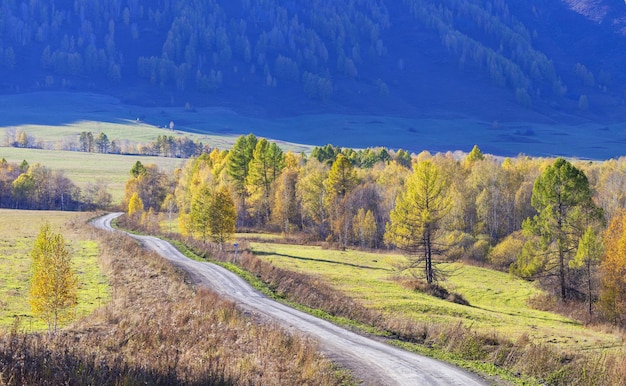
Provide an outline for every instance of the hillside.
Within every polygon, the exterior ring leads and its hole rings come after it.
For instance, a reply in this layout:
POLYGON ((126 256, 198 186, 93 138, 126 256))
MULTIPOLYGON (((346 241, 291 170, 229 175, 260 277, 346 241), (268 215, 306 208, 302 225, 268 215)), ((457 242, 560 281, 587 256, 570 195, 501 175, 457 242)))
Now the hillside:
POLYGON ((220 105, 242 114, 267 119, 319 114, 391 115, 409 118, 476 119, 495 127, 512 122, 528 122, 536 124, 608 124, 621 121, 625 115, 626 76, 622 65, 626 51, 626 4, 604 0, 531 1, 509 0, 401 0, 317 1, 273 0, 206 1, 88 0, 65 1, 35 0, 28 2, 4 2, 0 7, 0 93, 19 93, 44 90, 85 91, 116 96, 125 104, 197 108, 220 105))

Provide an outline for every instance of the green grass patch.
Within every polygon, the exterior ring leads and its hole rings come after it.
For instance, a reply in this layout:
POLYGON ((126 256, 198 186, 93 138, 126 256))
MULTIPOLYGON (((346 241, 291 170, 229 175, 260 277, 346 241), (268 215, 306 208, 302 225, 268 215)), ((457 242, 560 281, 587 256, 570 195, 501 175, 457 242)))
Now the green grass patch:
POLYGON ((621 346, 621 338, 615 335, 592 330, 575 321, 556 314, 529 308, 526 303, 529 298, 539 293, 538 289, 531 283, 497 271, 460 264, 450 264, 442 266, 452 273, 444 285, 450 290, 460 294, 469 301, 470 306, 461 305, 410 290, 395 279, 401 274, 393 268, 405 257, 399 255, 346 251, 327 250, 317 247, 264 243, 250 243, 252 251, 260 257, 279 267, 318 276, 346 295, 356 299, 366 306, 392 316, 431 323, 454 325, 460 323, 484 333, 492 332, 514 340, 527 333, 534 342, 552 344, 567 349, 595 349, 605 347, 621 346))
POLYGON ((28 293, 31 261, 30 253, 41 224, 47 220, 55 232, 61 232, 72 251, 72 265, 79 278, 78 303, 74 313, 77 318, 87 315, 107 302, 109 298, 109 287, 107 279, 101 271, 98 261, 99 250, 96 242, 83 239, 72 223, 84 223, 89 215, 65 212, 27 211, 0 210, 0 270, 0 329, 10 327, 18 316, 20 320, 20 328, 26 331, 44 330, 48 327, 41 319, 33 318, 28 301, 28 293))

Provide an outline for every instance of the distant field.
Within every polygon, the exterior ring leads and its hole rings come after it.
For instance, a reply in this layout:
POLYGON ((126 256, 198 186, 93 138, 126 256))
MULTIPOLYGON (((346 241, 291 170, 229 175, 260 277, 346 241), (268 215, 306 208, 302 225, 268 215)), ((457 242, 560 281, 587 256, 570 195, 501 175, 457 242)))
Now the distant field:
POLYGON ((63 212, 0 210, 0 330, 13 325, 16 316, 20 317, 21 323, 20 327, 30 331, 46 329, 45 323, 39 319, 32 317, 28 300, 28 289, 30 273, 30 251, 42 223, 47 220, 55 232, 60 232, 68 243, 72 252, 73 266, 79 277, 80 287, 78 294, 79 303, 75 313, 79 317, 88 314, 98 307, 106 303, 109 297, 107 279, 102 273, 98 263, 98 246, 95 242, 85 239, 69 222, 75 220, 79 227, 86 221, 91 214, 63 212))
POLYGON ((345 147, 360 148, 382 146, 394 149, 402 148, 414 152, 425 150, 433 152, 468 151, 476 144, 486 153, 504 156, 523 154, 535 156, 565 156, 596 159, 605 159, 623 156, 626 142, 626 123, 601 124, 593 123, 578 125, 562 124, 556 121, 535 122, 513 121, 499 121, 501 115, 495 111, 493 120, 486 121, 456 114, 427 112, 418 117, 327 114, 314 114, 277 117, 242 115, 233 110, 219 107, 199 107, 187 112, 182 106, 166 107, 148 107, 123 104, 117 99, 100 95, 84 93, 42 92, 0 96, 0 140, 5 128, 22 128, 36 136, 45 138, 52 143, 66 136, 77 136, 81 131, 106 132, 110 139, 127 139, 133 141, 145 141, 162 134, 173 134, 168 130, 160 129, 173 120, 177 133, 195 133, 194 138, 221 148, 229 148, 239 135, 253 133, 258 136, 278 141, 284 150, 309 152, 313 146, 332 144, 345 147))
MULTIPOLYGON (((45 140, 48 146, 54 147, 57 142, 66 138, 72 138, 76 140, 81 131, 90 131, 94 133, 104 132, 110 140, 126 140, 134 142, 152 142, 159 135, 185 136, 222 149, 230 148, 240 135, 252 133, 261 136, 263 131, 259 124, 268 125, 265 121, 241 116, 227 109, 209 108, 186 111, 181 107, 149 107, 126 105, 114 98, 102 95, 85 93, 41 92, 0 96, 0 144, 3 140, 5 131, 10 128, 21 129, 34 136, 45 140), (174 123, 175 131, 168 129, 170 122, 174 123)), ((310 146, 280 141, 281 136, 273 138, 283 149, 298 152, 311 150, 310 146)), ((298 126, 284 128, 288 131, 299 131, 298 126)))
POLYGON ((596 349, 624 346, 621 337, 588 329, 579 323, 556 314, 527 308, 526 301, 540 292, 533 284, 500 272, 477 267, 455 264, 445 266, 452 274, 445 284, 449 289, 464 296, 469 301, 470 307, 456 304, 409 290, 392 278, 399 274, 393 270, 394 264, 404 257, 396 255, 367 253, 356 251, 344 251, 326 250, 314 247, 253 242, 251 246, 255 254, 277 266, 320 277, 340 291, 374 309, 390 314, 428 323, 463 324, 483 333, 493 332, 512 339, 527 333, 533 341, 553 344, 568 349, 596 349))
POLYGON ((170 173, 177 168, 184 166, 186 160, 174 158, 117 155, 92 153, 14 148, 6 147, 0 147, 0 159, 4 157, 9 162, 20 162, 25 159, 29 164, 39 163, 54 170, 63 170, 67 176, 78 186, 82 188, 89 182, 95 182, 97 178, 108 182, 108 190, 112 194, 114 203, 120 203, 123 197, 125 184, 129 177, 129 171, 136 162, 141 161, 144 165, 156 164, 160 169, 170 173))

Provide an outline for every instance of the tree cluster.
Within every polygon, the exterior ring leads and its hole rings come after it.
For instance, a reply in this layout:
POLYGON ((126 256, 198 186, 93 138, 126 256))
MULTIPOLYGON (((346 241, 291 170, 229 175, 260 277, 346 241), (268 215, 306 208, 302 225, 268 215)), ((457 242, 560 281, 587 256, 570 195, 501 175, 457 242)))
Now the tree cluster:
POLYGON ((110 140, 106 134, 101 131, 95 138, 92 132, 84 131, 79 134, 78 145, 78 151, 119 154, 137 154, 177 158, 189 158, 200 155, 207 148, 199 141, 194 141, 185 136, 181 137, 176 137, 172 135, 158 135, 154 142, 146 144, 139 144, 132 146, 126 143, 120 145, 120 141, 110 140))
POLYGON ((462 258, 478 261, 542 283, 560 300, 588 301, 590 313, 597 309, 620 309, 619 275, 608 275, 621 263, 619 242, 624 232, 620 226, 625 206, 626 161, 622 159, 596 163, 523 157, 499 159, 483 154, 477 146, 463 158, 450 153, 432 155, 426 151, 406 158, 405 152, 382 149, 351 150, 328 146, 316 148, 311 155, 283 153, 278 145, 251 135, 240 136, 231 150, 216 149, 192 160, 171 179, 163 177, 154 168, 137 165, 127 186, 127 199, 136 192, 146 209, 178 212, 180 229, 186 234, 222 243, 229 239, 235 226, 281 232, 332 244, 339 248, 400 248, 409 258, 405 268, 415 270, 431 284, 441 278, 437 262, 462 258), (227 236, 218 234, 220 227, 229 231, 227 236), (606 231, 606 220, 612 224, 606 231), (158 185, 157 192, 148 193, 158 185), (223 217, 215 219, 216 211, 223 217))
POLYGON ((87 184, 83 192, 68 178, 64 175, 63 171, 54 171, 40 164, 29 165, 25 160, 21 164, 9 163, 4 158, 0 160, 0 208, 59 210, 79 210, 84 209, 107 208, 111 202, 111 196, 107 191, 107 185, 100 181, 87 184))

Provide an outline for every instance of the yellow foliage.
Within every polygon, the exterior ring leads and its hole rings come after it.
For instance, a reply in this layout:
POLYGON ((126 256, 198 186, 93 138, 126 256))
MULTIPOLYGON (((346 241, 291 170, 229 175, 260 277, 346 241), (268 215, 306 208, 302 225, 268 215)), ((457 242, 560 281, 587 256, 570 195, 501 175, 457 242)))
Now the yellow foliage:
POLYGON ((128 208, 128 216, 132 216, 136 214, 142 214, 144 210, 143 202, 142 201, 137 192, 134 192, 131 197, 129 201, 128 208))
POLYGON ((32 263, 32 271, 29 301, 33 314, 45 320, 50 331, 56 331, 59 322, 66 320, 71 317, 70 309, 76 304, 78 283, 76 276, 71 267, 71 258, 62 235, 53 233, 48 223, 42 226, 31 253, 32 263))
POLYGON ((623 324, 626 320, 626 211, 622 211, 614 217, 604 235, 604 241, 605 253, 600 267, 602 278, 600 297, 600 306, 607 317, 617 323, 623 324))

